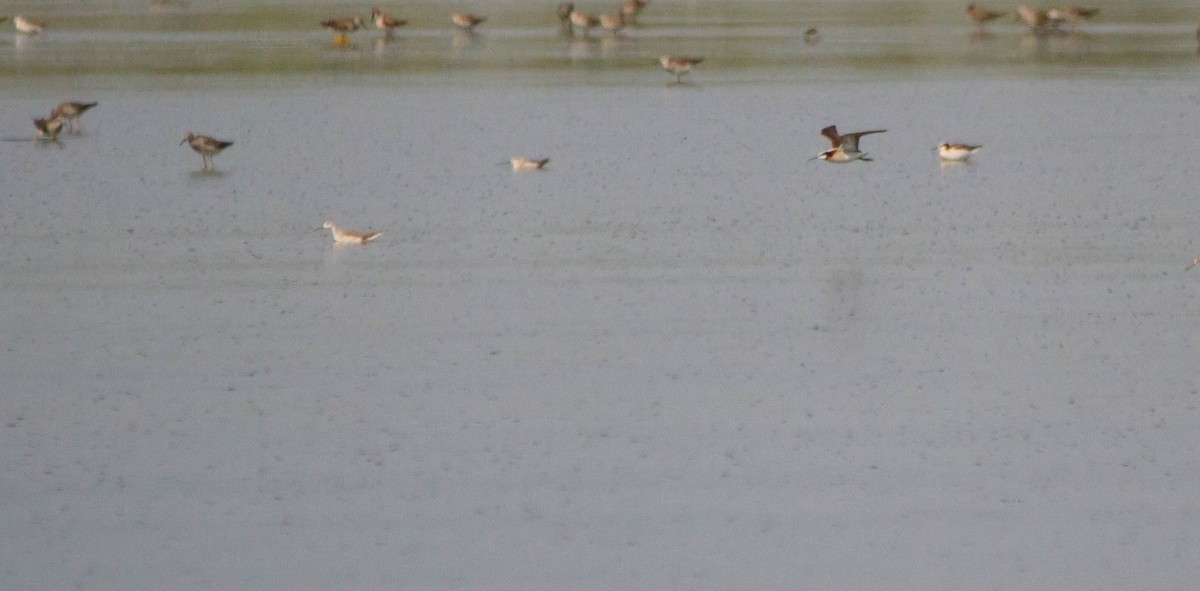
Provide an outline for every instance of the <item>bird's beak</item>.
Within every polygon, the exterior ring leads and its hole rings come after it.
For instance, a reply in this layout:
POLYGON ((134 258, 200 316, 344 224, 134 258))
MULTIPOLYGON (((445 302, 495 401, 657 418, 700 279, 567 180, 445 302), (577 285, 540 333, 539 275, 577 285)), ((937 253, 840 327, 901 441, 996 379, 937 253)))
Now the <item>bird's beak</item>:
POLYGON ((179 144, 179 145, 183 145, 187 140, 185 137, 179 144))

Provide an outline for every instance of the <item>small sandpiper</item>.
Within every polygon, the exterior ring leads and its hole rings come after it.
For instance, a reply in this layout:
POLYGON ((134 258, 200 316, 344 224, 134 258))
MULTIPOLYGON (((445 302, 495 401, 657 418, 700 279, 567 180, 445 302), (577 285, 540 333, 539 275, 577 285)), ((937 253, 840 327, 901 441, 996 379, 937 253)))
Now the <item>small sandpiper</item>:
POLYGON ((659 59, 661 65, 663 69, 677 76, 677 83, 682 83, 682 76, 688 73, 696 65, 702 62, 704 58, 663 55, 659 59))
POLYGON ((63 127, 64 123, 63 119, 56 117, 52 117, 48 119, 37 118, 32 121, 39 132, 35 139, 42 141, 55 141, 63 127))
POLYGON ((1075 23, 1089 20, 1095 16, 1101 11, 1097 8, 1084 7, 1069 5, 1059 11, 1061 18, 1069 22, 1075 23))
POLYGON ((973 145, 958 143, 942 143, 936 149, 941 159, 947 161, 962 162, 967 160, 982 147, 979 145, 973 145))
POLYGON ((1193 268, 1200 266, 1200 257, 1196 257, 1193 261, 1191 265, 1186 268, 1185 271, 1191 270, 1193 268))
POLYGON ((589 34, 590 29, 599 25, 599 19, 595 17, 574 9, 569 16, 569 20, 573 34, 581 30, 584 37, 589 34))
POLYGON ((637 18, 648 3, 648 0, 627 0, 620 6, 620 11, 624 18, 626 23, 636 23, 637 18))
POLYGON ((845 163, 857 160, 872 161, 865 153, 860 151, 858 146, 861 137, 870 134, 882 133, 887 130, 875 130, 858 132, 839 135, 835 125, 831 125, 821 130, 821 135, 830 141, 832 148, 810 159, 811 160, 820 159, 835 163, 845 163))
POLYGON ((550 160, 549 158, 539 159, 532 159, 516 156, 510 159, 513 171, 525 171, 542 169, 550 160))
POLYGON ((44 23, 31 20, 18 15, 13 17, 13 22, 16 29, 18 32, 26 34, 37 34, 42 32, 45 26, 44 23))
POLYGON ((573 3, 569 2, 561 2, 557 7, 557 15, 563 28, 569 31, 571 26, 569 21, 570 15, 574 10, 575 7, 573 3))
POLYGON ((1019 16, 1035 33, 1046 33, 1059 30, 1058 29, 1061 24, 1061 20, 1057 18, 1052 18, 1046 10, 1034 9, 1024 5, 1017 5, 1017 11, 1019 16))
POLYGON ((374 241, 382 235, 382 231, 368 232, 357 232, 344 230, 331 221, 325 221, 322 227, 316 230, 328 229, 331 230, 334 241, 336 245, 352 244, 361 245, 374 241))
POLYGON ((991 11, 981 5, 973 4, 968 4, 965 11, 968 18, 981 26, 985 26, 988 22, 1004 16, 1006 12, 991 11))
POLYGON ((320 22, 321 26, 332 30, 334 34, 333 43, 336 45, 347 45, 349 42, 348 34, 364 27, 364 20, 359 15, 351 18, 335 19, 328 19, 320 22))
POLYGON ((604 13, 599 16, 599 23, 602 29, 610 33, 613 37, 617 37, 620 31, 625 28, 625 18, 620 11, 613 13, 604 13))
POLYGON ((375 27, 380 30, 384 30, 386 35, 390 35, 396 29, 407 24, 407 20, 402 20, 394 18, 383 13, 379 7, 372 7, 372 20, 375 27))
POLYGON ((473 32, 474 28, 486 20, 486 17, 470 13, 455 13, 451 15, 452 22, 459 28, 468 32, 473 32))
POLYGON ((820 33, 816 27, 810 27, 803 33, 803 42, 809 45, 816 45, 820 40, 820 33))
POLYGON ((209 171, 211 162, 211 170, 215 171, 215 163, 213 157, 232 145, 233 141, 225 141, 217 140, 207 136, 198 135, 188 132, 185 138, 180 143, 182 146, 186 141, 193 150, 202 155, 203 162, 204 166, 203 170, 209 171))
POLYGON ((67 123, 69 133, 82 133, 83 127, 81 123, 76 127, 76 121, 81 117, 83 113, 92 108, 97 106, 98 102, 63 102, 53 109, 50 114, 50 118, 63 118, 67 123))

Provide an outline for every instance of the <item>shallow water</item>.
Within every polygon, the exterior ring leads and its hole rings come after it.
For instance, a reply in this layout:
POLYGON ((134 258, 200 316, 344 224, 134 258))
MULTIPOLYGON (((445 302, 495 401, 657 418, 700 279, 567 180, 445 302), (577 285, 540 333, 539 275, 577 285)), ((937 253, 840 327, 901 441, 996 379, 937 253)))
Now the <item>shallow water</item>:
MULTIPOLYGON (((981 40, 950 2, 805 4, 654 3, 626 40, 567 41, 540 3, 498 3, 477 37, 463 39, 441 24, 443 4, 414 5, 411 27, 382 45, 371 30, 339 49, 309 23, 331 15, 321 7, 193 3, 156 13, 128 3, 55 5, 57 28, 34 40, 0 33, 0 136, 29 138, 29 121, 63 99, 99 100, 82 133, 56 144, 0 143, 0 327, 7 338, 0 366, 8 391, 0 398, 1 570, 14 587, 319 588, 794 588, 925 588, 1188 589, 1197 555, 1197 280, 1183 268, 1199 253, 1192 126, 1200 99, 1193 19, 1177 3, 1144 3, 1136 14, 1115 8, 1076 34, 1035 39, 1007 21, 981 40), (833 122, 844 130, 887 128, 862 142, 875 161, 841 166, 804 161, 827 147, 817 130, 833 122), (188 130, 236 141, 208 175, 180 140, 188 130), (386 234, 367 248, 333 248, 323 220, 386 234), (662 52, 699 53, 708 59, 679 86, 654 61, 662 52), (984 144, 972 164, 942 167, 930 149, 943 140, 984 144), (500 163, 515 154, 553 159, 545 171, 516 175, 500 163), (814 22, 824 33, 815 47, 799 37, 814 22)), ((28 8, 0 3, 0 15, 28 8)))

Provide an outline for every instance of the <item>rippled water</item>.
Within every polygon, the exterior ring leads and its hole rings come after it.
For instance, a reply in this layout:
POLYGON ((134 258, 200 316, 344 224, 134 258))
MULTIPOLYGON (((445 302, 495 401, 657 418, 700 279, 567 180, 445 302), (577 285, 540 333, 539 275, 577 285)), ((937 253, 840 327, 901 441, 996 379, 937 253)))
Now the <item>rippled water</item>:
POLYGON ((0 12, 48 20, 47 34, 24 38, 0 27, 0 148, 0 377, 1 578, 16 588, 195 588, 618 589, 923 588, 1186 589, 1195 583, 1200 387, 1195 371, 1199 272, 1183 270, 1199 252, 1194 126, 1200 98, 1193 6, 1165 1, 1106 7, 1100 19, 1068 34, 1036 38, 1009 20, 979 32, 951 2, 654 2, 623 39, 567 39, 557 28, 552 3, 502 2, 470 7, 491 17, 473 37, 450 30, 447 3, 383 7, 413 22, 389 40, 370 29, 337 48, 316 21, 365 11, 361 5, 221 3, 0 3, 0 12), (81 134, 37 144, 30 121, 63 100, 98 100, 81 134), (844 130, 887 128, 862 142, 874 163, 805 162, 828 146, 817 131, 832 123, 844 130), (208 174, 182 140, 187 130, 236 141, 208 174), (367 248, 334 248, 322 220, 385 235, 367 248), (707 59, 680 86, 656 64, 662 52, 701 54, 707 59), (942 165, 930 149, 944 140, 984 144, 972 164, 942 165), (546 171, 515 175, 503 163, 512 155, 552 158, 546 171), (803 43, 809 25, 822 31, 817 45, 803 43))

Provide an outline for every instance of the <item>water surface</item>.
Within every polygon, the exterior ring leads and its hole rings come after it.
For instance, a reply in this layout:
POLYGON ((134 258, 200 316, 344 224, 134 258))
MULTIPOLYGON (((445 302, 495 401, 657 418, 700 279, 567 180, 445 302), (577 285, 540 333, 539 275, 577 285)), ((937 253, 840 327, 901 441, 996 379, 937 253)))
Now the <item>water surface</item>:
POLYGON ((413 23, 387 42, 370 30, 337 48, 314 21, 362 10, 358 5, 92 3, 0 6, 0 14, 26 13, 59 24, 34 40, 0 33, 0 136, 30 138, 30 122, 64 99, 99 100, 82 133, 55 144, 0 143, 0 329, 6 335, 0 401, 0 533, 8 540, 0 564, 5 580, 20 588, 251 588, 568 589, 891 588, 1190 589, 1197 556, 1197 272, 1183 270, 1197 254, 1193 124, 1200 100, 1191 8, 1175 2, 1104 8, 1103 18, 1068 35, 1035 38, 1008 20, 981 37, 955 3, 654 3, 625 39, 568 40, 541 3, 489 3, 478 37, 455 35, 439 2, 389 10, 413 23), (817 130, 834 122, 844 130, 887 128, 862 143, 876 161, 839 166, 806 160, 827 147, 817 130), (209 175, 181 140, 187 130, 236 141, 209 175), (334 248, 322 220, 386 234, 367 248, 334 248), (661 52, 696 53, 708 58, 679 86, 655 62, 661 52), (944 140, 984 144, 973 164, 941 166, 931 149, 944 140), (515 175, 501 163, 513 155, 552 158, 546 171, 515 175), (823 31, 816 46, 801 40, 811 24, 823 31))

